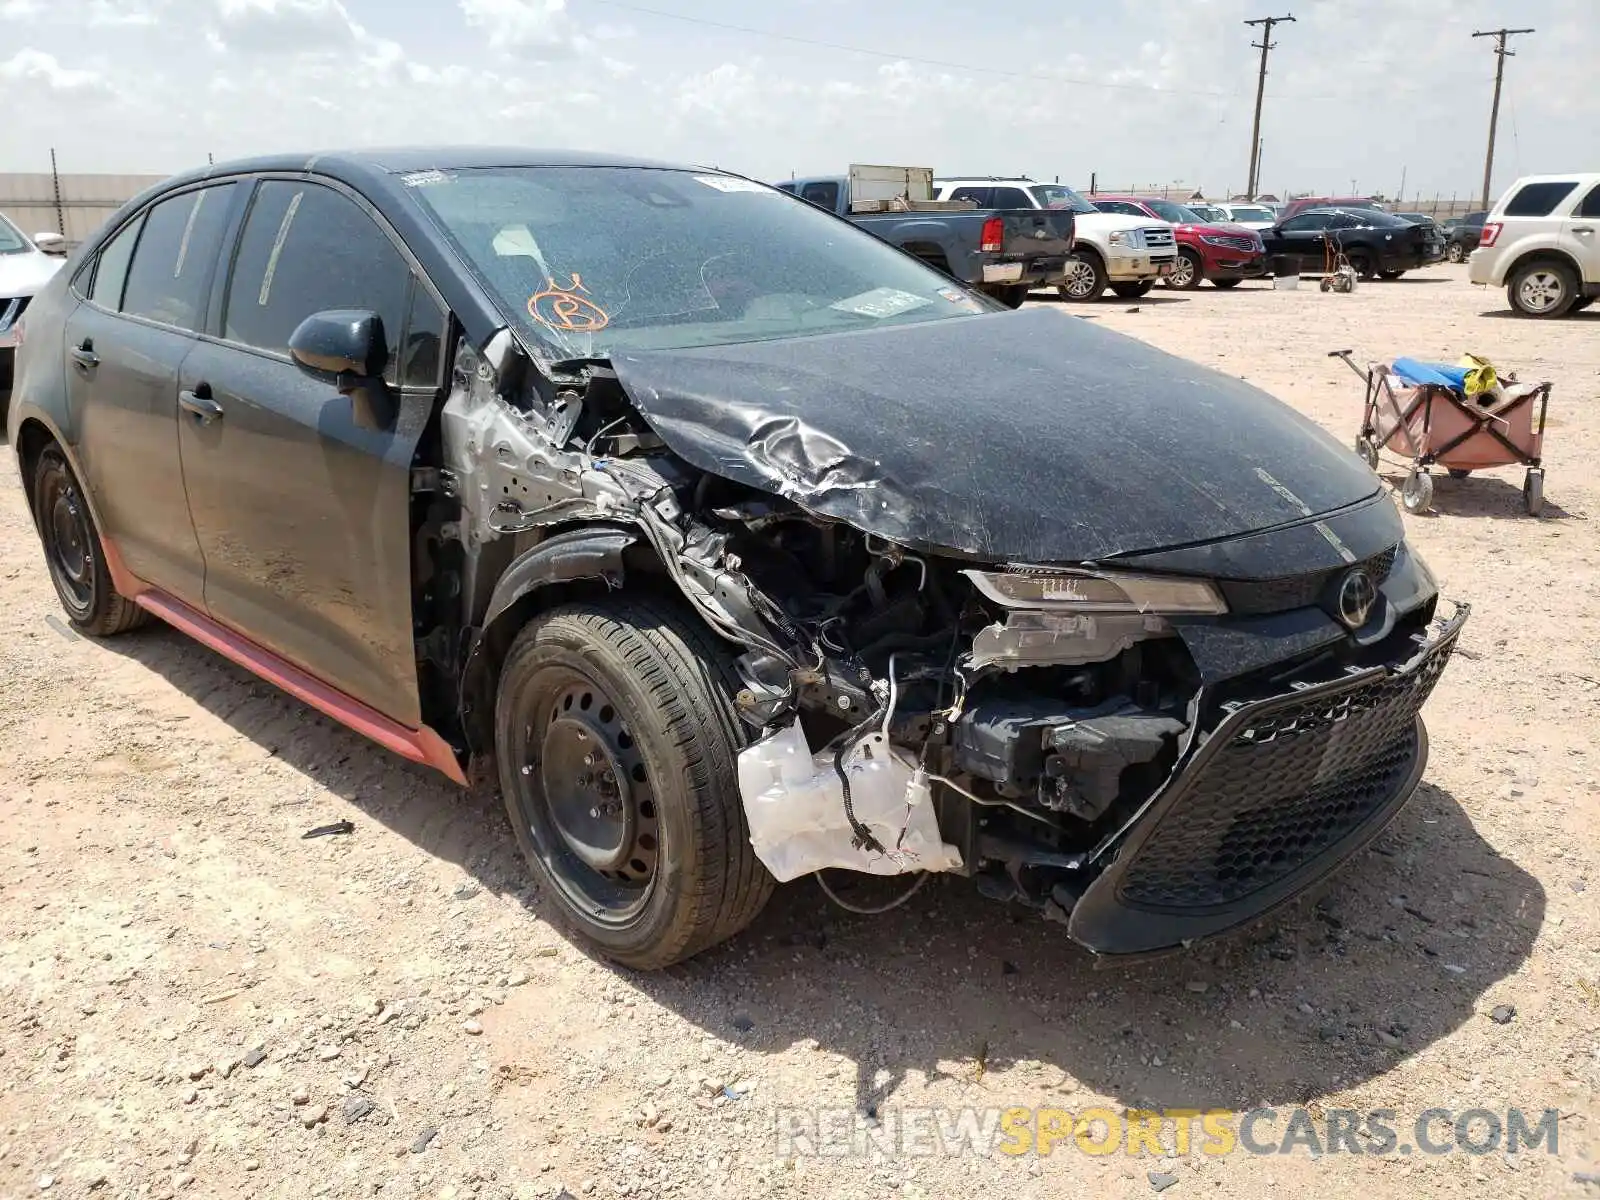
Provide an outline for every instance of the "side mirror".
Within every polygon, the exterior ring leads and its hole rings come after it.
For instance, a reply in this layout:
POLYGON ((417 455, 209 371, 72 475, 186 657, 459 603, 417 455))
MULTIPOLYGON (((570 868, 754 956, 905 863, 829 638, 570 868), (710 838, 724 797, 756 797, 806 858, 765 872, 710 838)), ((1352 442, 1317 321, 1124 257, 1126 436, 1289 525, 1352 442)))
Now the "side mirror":
POLYGON ((391 428, 396 411, 395 401, 382 377, 390 355, 381 316, 369 310, 327 310, 310 315, 299 324, 288 339, 291 358, 303 372, 336 388, 340 394, 351 398, 353 421, 362 428, 380 430, 391 428))
POLYGON ((66 256, 68 251, 65 239, 59 232, 41 232, 34 235, 32 240, 37 249, 46 254, 60 256, 66 256))

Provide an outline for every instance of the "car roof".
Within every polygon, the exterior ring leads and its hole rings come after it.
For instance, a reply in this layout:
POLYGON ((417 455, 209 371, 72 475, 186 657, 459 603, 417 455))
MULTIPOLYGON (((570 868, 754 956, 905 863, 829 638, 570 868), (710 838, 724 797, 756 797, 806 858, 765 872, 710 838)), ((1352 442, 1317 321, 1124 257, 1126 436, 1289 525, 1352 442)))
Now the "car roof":
MULTIPOLYGON (((1562 182, 1600 180, 1600 171, 1577 171, 1562 173, 1529 175, 1518 177, 1510 187, 1515 188, 1528 183, 1553 182, 1562 182)), ((1508 188, 1507 193, 1512 189, 1508 188)))

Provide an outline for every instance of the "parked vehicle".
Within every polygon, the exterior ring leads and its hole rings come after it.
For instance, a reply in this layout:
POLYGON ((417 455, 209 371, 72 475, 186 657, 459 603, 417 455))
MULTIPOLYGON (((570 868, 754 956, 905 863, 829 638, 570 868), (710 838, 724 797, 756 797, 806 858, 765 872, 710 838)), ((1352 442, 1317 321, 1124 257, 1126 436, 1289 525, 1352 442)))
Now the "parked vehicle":
POLYGON ((1223 289, 1234 287, 1244 279, 1265 274, 1264 246, 1258 234, 1241 226, 1206 223, 1187 207, 1167 200, 1134 196, 1096 193, 1091 201, 1099 211, 1164 220, 1173 226, 1178 244, 1178 257, 1173 271, 1164 281, 1168 286, 1180 289, 1194 289, 1206 280, 1223 289))
POLYGON ((1214 206, 1223 212, 1222 220, 1260 232, 1270 228, 1279 222, 1276 212, 1270 205, 1258 203, 1238 203, 1231 202, 1214 206))
POLYGON ((1481 230, 1479 245, 1469 256, 1469 280, 1476 285, 1505 286, 1513 311, 1528 317, 1555 317, 1590 306, 1600 294, 1600 172, 1527 176, 1517 180, 1492 209, 1481 230))
POLYGON ((1301 272, 1325 271, 1331 250, 1342 251, 1359 277, 1395 280, 1408 271, 1438 260, 1442 252, 1442 239, 1426 228, 1375 210, 1324 209, 1304 211, 1263 232, 1263 239, 1268 257, 1284 256, 1298 261, 1301 272))
POLYGON ((1397 212, 1390 215, 1422 227, 1429 233, 1430 249, 1430 262, 1442 261, 1445 257, 1447 239, 1443 230, 1439 224, 1431 215, 1418 212, 1397 212))
POLYGON ((1317 426, 1250 385, 1099 327, 1040 310, 1010 312, 819 208, 737 175, 591 155, 469 149, 270 157, 207 168, 166 182, 120 210, 33 302, 9 430, 53 585, 76 630, 116 635, 152 613, 385 746, 463 783, 470 754, 493 756, 510 821, 549 911, 600 953, 639 969, 677 962, 740 931, 783 877, 831 866, 912 877, 925 867, 970 875, 984 893, 1032 907, 1100 954, 1172 949, 1237 926, 1300 894, 1378 834, 1416 789, 1428 751, 1419 711, 1455 644, 1466 611, 1447 615, 1378 478, 1317 426))
POLYGON ((65 253, 65 241, 57 233, 38 233, 31 239, 0 214, 0 425, 4 422, 13 382, 15 351, 22 337, 22 318, 33 296, 60 269, 65 253))
POLYGON ((1194 214, 1202 221, 1213 223, 1227 223, 1231 221, 1226 211, 1221 205, 1205 202, 1185 202, 1184 207, 1194 214))
POLYGON ((1346 210, 1368 210, 1381 212, 1385 211, 1383 205, 1370 197, 1356 196, 1345 197, 1304 197, 1292 199, 1278 207, 1277 215, 1280 222, 1305 211, 1316 209, 1336 208, 1346 210))
POLYGON ((776 186, 842 217, 954 278, 974 286, 1012 308, 1021 306, 1031 288, 1058 285, 1064 280, 1073 240, 1073 214, 1069 211, 1042 212, 1026 201, 1026 195, 995 195, 993 189, 980 203, 947 204, 948 197, 934 197, 931 169, 852 166, 848 176, 791 180, 776 186))
POLYGON ((1075 302, 1096 301, 1109 289, 1120 298, 1133 299, 1146 295, 1158 280, 1170 274, 1176 265, 1176 237, 1167 223, 1102 213, 1069 186, 1038 183, 1028 179, 965 179, 936 181, 940 199, 977 199, 989 195, 1004 195, 1010 204, 1019 191, 1036 208, 1074 213, 1074 253, 1058 290, 1063 298, 1075 302))
POLYGON ((1465 261, 1471 251, 1477 248, 1488 211, 1480 211, 1465 214, 1461 217, 1446 219, 1443 230, 1446 240, 1446 257, 1450 262, 1457 263, 1465 261))

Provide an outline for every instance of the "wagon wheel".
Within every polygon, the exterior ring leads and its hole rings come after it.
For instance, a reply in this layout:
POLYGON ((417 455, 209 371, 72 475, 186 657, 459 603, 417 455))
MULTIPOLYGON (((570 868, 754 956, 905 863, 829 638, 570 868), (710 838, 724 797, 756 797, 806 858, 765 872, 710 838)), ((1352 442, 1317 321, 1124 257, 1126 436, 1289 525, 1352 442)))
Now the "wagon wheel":
POLYGON ((1523 493, 1525 509, 1532 516, 1538 516, 1542 510, 1543 500, 1543 483, 1544 473, 1542 468, 1531 468, 1526 472, 1523 493))
POLYGON ((1465 479, 1471 475, 1471 470, 1463 468, 1448 468, 1448 474, 1451 479, 1465 479))
POLYGON ((1378 449, 1372 438, 1366 435, 1359 435, 1355 442, 1355 452, 1372 470, 1376 471, 1379 459, 1378 449))
POLYGON ((1427 511, 1433 496, 1433 482, 1430 475, 1425 470, 1413 469, 1404 482, 1402 489, 1402 503, 1407 511, 1415 514, 1427 511))

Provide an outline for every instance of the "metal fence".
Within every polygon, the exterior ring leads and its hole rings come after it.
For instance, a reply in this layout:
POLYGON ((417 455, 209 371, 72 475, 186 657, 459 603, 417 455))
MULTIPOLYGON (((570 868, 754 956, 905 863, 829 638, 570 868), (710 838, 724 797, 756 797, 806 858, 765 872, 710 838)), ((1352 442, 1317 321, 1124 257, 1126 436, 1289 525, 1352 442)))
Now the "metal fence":
MULTIPOLYGON (((1393 212, 1419 212, 1441 220, 1483 210, 1478 198, 1436 193, 1432 195, 1410 195, 1400 198, 1376 197, 1386 210, 1393 212)), ((1091 197, 1095 194, 1124 194, 1166 199, 1177 203, 1202 202, 1192 187, 1151 185, 1123 187, 1102 186, 1096 183, 1093 194, 1085 189, 1084 194, 1091 197)), ((1220 192, 1204 195, 1204 201, 1242 202, 1242 198, 1220 192)), ((1297 198, 1305 193, 1272 193, 1264 198, 1276 202, 1297 198)))
POLYGON ((57 232, 73 247, 92 235, 122 204, 161 179, 162 175, 105 174, 64 174, 44 173, 0 173, 0 211, 26 234, 57 232))

